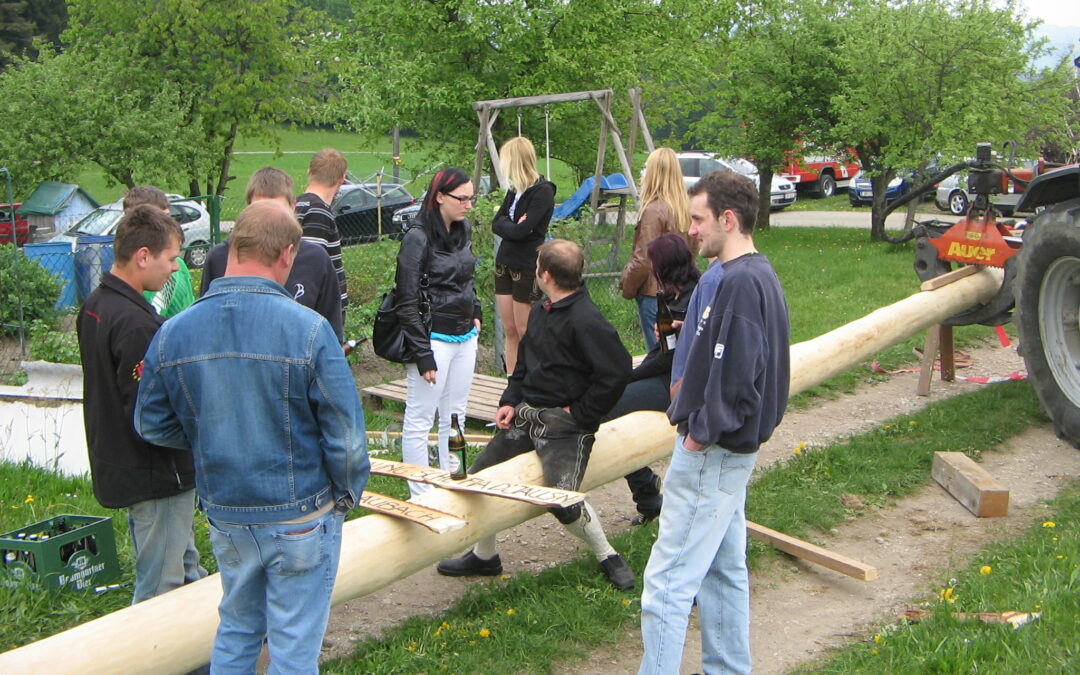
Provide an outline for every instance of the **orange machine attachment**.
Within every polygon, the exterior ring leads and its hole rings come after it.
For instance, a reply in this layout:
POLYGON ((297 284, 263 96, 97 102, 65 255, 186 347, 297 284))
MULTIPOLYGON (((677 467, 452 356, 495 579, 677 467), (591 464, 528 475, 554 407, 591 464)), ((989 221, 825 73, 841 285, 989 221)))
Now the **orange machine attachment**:
POLYGON ((940 259, 956 263, 1004 267, 1006 261, 1020 250, 1020 242, 1006 239, 1011 237, 1011 231, 995 221, 993 208, 984 209, 982 217, 974 215, 975 209, 971 210, 968 215, 947 230, 939 237, 931 239, 930 243, 936 248, 940 259))

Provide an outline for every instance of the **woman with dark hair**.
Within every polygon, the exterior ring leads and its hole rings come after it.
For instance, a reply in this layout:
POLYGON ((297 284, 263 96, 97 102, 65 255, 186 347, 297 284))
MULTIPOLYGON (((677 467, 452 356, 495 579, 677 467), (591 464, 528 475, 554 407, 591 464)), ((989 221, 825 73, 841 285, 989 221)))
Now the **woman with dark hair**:
MULTIPOLYGON (((471 250, 471 231, 465 217, 475 201, 474 187, 467 174, 455 167, 438 171, 432 180, 414 224, 404 235, 398 252, 395 278, 398 314, 413 361, 406 365, 408 385, 402 437, 403 461, 428 466, 428 436, 437 410, 439 414, 438 456, 440 468, 450 470, 448 442, 452 415, 457 414, 463 421, 474 369, 482 312, 474 287, 476 259, 471 250)), ((431 486, 410 482, 409 487, 413 496, 429 490, 431 486)))
MULTIPOLYGON (((647 245, 647 254, 654 280, 668 305, 678 328, 685 317, 689 300, 701 274, 694 262, 694 255, 681 234, 667 233, 656 237, 647 245)), ((605 418, 605 422, 639 410, 666 411, 670 404, 670 380, 674 351, 663 353, 659 344, 655 344, 643 360, 633 371, 630 381, 619 400, 605 418)), ((662 505, 661 478, 650 467, 646 466, 626 476, 639 515, 631 522, 637 526, 658 517, 662 505)))

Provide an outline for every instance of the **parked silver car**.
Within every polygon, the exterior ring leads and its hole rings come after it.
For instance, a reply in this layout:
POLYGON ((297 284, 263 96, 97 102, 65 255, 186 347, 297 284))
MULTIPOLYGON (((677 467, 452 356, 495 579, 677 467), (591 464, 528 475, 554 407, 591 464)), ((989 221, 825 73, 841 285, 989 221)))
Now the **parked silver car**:
MULTIPOLYGON (((181 195, 169 194, 170 204, 169 213, 180 225, 185 234, 183 257, 188 266, 192 268, 199 268, 203 266, 210 243, 210 220, 208 212, 202 204, 195 201, 187 200, 181 195)), ((86 215, 67 231, 55 235, 50 241, 69 241, 74 249, 80 236, 97 235, 114 235, 117 224, 123 212, 123 199, 100 207, 86 215)))
MULTIPOLYGON (((714 171, 728 169, 746 176, 755 181, 760 189, 760 181, 757 167, 750 160, 721 158, 712 153, 696 152, 677 153, 687 190, 703 176, 714 171)), ((795 184, 778 174, 772 176, 770 205, 772 210, 779 210, 795 202, 797 197, 795 184)))

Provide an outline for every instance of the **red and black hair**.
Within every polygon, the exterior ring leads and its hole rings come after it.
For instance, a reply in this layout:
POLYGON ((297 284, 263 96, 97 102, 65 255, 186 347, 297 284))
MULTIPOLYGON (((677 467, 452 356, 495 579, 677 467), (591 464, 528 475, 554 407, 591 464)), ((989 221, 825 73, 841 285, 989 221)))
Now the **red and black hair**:
POLYGON ((445 168, 436 173, 430 184, 422 204, 422 210, 439 211, 439 206, 435 196, 440 193, 449 194, 472 179, 463 170, 455 168, 445 168))

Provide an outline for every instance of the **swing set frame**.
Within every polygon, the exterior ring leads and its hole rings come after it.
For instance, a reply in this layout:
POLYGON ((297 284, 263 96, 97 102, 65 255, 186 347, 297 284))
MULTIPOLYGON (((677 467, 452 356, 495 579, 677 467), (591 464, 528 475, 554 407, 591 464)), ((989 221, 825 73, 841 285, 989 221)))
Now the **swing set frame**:
MULTIPOLYGON (((507 181, 501 170, 497 145, 491 130, 501 110, 534 106, 546 106, 553 104, 592 100, 598 107, 601 117, 596 166, 590 204, 595 212, 599 201, 600 188, 609 134, 617 154, 631 194, 637 200, 638 192, 631 164, 637 134, 640 129, 649 152, 655 149, 641 107, 641 89, 631 88, 630 95, 633 110, 630 125, 629 149, 624 148, 620 131, 611 113, 613 90, 609 89, 478 101, 472 105, 479 118, 479 132, 473 178, 474 184, 479 185, 482 175, 486 150, 491 156, 494 172, 501 188, 507 189, 507 181)), ((550 150, 548 142, 545 150, 550 159, 550 150)), ((545 125, 545 140, 549 141, 545 125)))

